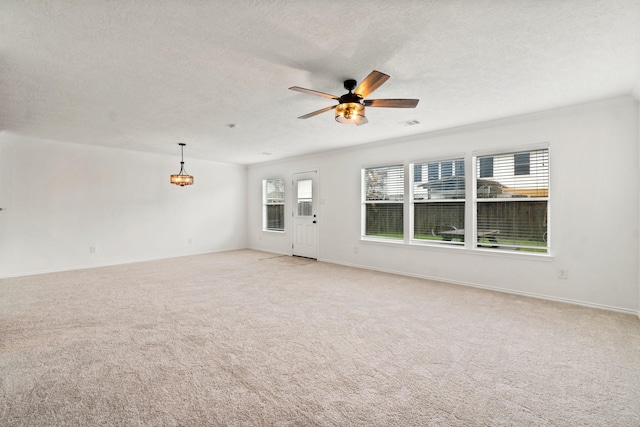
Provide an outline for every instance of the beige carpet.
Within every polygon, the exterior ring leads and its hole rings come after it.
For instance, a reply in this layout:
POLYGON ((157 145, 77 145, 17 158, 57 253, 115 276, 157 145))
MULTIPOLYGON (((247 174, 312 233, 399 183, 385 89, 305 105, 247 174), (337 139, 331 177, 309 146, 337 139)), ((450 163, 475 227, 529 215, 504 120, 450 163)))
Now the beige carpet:
POLYGON ((244 250, 166 260, 0 280, 0 426, 205 426, 209 425, 276 426, 371 426, 576 425, 640 426, 640 320, 634 316, 339 266, 310 260, 244 250))

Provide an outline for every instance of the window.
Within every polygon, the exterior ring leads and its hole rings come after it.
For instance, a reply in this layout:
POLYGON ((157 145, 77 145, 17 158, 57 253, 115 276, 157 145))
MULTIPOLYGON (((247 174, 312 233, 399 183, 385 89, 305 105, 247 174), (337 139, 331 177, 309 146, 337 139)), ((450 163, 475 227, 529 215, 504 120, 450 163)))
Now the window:
POLYGON ((464 237, 465 203, 466 194, 465 190, 464 159, 454 159, 437 162, 421 163, 414 164, 414 173, 425 168, 429 171, 426 181, 417 181, 414 174, 414 181, 412 190, 413 198, 413 239, 458 244, 462 244, 464 237), (451 238, 457 236, 457 241, 451 238))
POLYGON ((403 239, 404 205, 404 165, 394 165, 363 169, 363 194, 364 236, 390 238, 403 239))
POLYGON ((483 157, 479 159, 478 170, 479 168, 479 177, 482 178, 493 177, 493 156, 483 157))
POLYGON ((263 230, 274 231, 284 231, 284 212, 285 208, 284 204, 285 200, 284 188, 285 184, 284 178, 278 178, 276 179, 268 179, 263 181, 263 230))
POLYGON ((489 249, 499 251, 548 253, 549 150, 545 144, 534 148, 492 153, 475 156, 459 154, 455 157, 414 163, 362 169, 362 236, 393 239, 409 244, 423 244, 457 246, 470 250, 485 251, 489 249), (405 223, 408 236, 404 233, 405 223), (411 176, 405 177, 405 170, 411 176))
POLYGON ((444 178, 453 176, 453 161, 442 161, 444 162, 440 162, 441 178, 445 179, 444 178))
POLYGON ((479 244, 480 248, 491 247, 510 250, 521 250, 539 252, 547 252, 547 217, 549 193, 549 157, 548 148, 524 152, 495 154, 491 156, 477 157, 477 180, 477 206, 476 220, 478 236, 493 236, 493 244, 479 244), (483 165, 489 163, 487 159, 491 159, 492 169, 491 179, 487 179, 483 174, 483 165))
POLYGON ((530 175, 530 154, 528 151, 523 153, 518 153, 514 154, 514 175, 530 175))
POLYGON ((414 182, 421 182, 422 180, 422 165, 420 165, 416 164, 415 166, 414 164, 414 182))

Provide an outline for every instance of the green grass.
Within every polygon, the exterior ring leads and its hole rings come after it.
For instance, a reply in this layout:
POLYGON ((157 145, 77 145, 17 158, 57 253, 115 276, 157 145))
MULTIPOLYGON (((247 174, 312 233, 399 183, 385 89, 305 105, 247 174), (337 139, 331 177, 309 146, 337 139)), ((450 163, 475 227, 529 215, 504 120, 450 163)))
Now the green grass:
POLYGON ((388 238, 403 239, 404 236, 403 233, 378 233, 376 234, 368 234, 365 236, 370 237, 381 237, 388 238))
MULTIPOLYGON (((504 245, 514 246, 513 250, 525 252, 547 253, 546 243, 538 241, 516 240, 502 240, 498 238, 498 243, 488 241, 487 239, 480 239, 478 242, 479 247, 489 247, 504 245)), ((368 234, 367 237, 378 237, 399 239, 403 239, 403 233, 379 233, 377 234, 368 234)), ((436 241, 442 241, 442 236, 435 236, 431 234, 417 234, 413 237, 417 240, 436 241)), ((459 242, 456 238, 454 241, 459 242)))

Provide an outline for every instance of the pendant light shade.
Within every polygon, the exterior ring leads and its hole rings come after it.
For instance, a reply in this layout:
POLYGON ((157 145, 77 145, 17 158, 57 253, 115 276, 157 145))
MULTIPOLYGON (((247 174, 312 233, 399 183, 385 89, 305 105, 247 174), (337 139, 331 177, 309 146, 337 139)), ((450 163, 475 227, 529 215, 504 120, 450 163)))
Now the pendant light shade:
POLYGON ((357 102, 351 102, 347 103, 342 103, 337 106, 335 110, 335 120, 340 123, 347 124, 364 124, 366 121, 366 119, 364 111, 365 109, 363 105, 357 102))
POLYGON ((186 144, 182 143, 179 143, 181 150, 181 160, 180 165, 181 165, 179 173, 171 175, 170 180, 171 183, 181 186, 192 185, 194 182, 194 177, 187 174, 184 168, 184 160, 183 151, 186 144))

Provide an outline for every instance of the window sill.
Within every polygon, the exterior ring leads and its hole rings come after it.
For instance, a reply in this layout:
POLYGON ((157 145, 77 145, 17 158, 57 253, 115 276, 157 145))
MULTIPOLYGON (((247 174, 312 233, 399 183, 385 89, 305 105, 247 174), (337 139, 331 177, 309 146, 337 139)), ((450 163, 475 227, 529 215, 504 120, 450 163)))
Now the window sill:
POLYGON ((362 236, 360 241, 367 244, 379 244, 396 247, 400 246, 410 248, 413 250, 424 250, 446 252, 476 256, 481 256, 498 257, 523 260, 530 260, 546 262, 551 262, 555 257, 549 253, 538 253, 513 250, 504 250, 484 248, 468 248, 464 245, 431 243, 414 240, 408 242, 403 240, 366 237, 362 236))
POLYGON ((379 238, 367 236, 361 236, 361 241, 364 242, 387 244, 394 246, 402 245, 406 245, 405 244, 404 240, 399 239, 387 238, 379 238))

